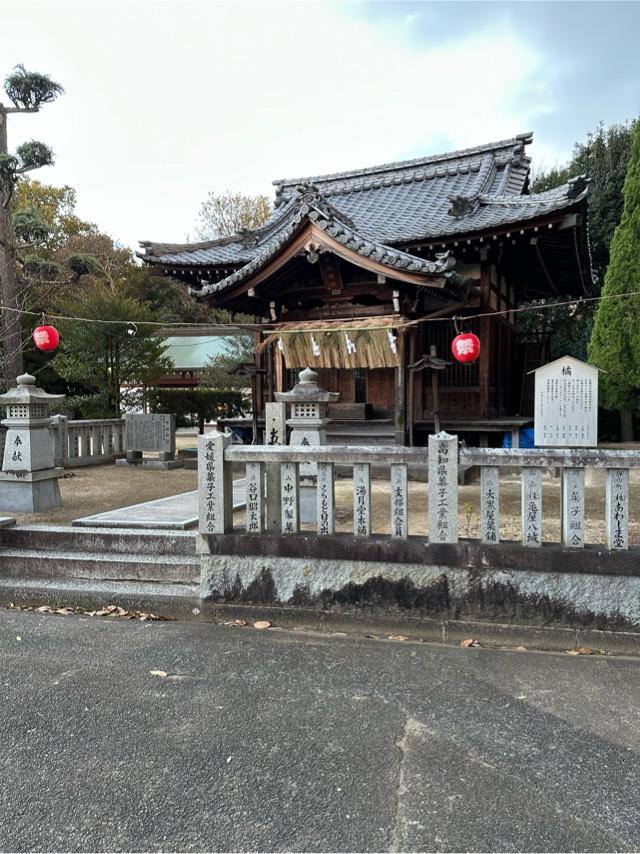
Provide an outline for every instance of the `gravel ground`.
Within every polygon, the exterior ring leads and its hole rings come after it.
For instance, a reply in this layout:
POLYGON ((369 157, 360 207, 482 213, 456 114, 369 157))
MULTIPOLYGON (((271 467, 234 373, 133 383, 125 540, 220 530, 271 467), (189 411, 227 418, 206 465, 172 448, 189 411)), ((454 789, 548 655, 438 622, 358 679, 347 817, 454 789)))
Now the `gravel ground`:
POLYGON ((170 471, 146 470, 137 467, 125 468, 111 464, 99 466, 90 466, 67 470, 60 482, 63 506, 45 514, 17 514, 4 511, 3 515, 15 516, 20 524, 69 524, 77 518, 171 495, 195 489, 197 484, 197 474, 196 470, 176 469, 170 471))

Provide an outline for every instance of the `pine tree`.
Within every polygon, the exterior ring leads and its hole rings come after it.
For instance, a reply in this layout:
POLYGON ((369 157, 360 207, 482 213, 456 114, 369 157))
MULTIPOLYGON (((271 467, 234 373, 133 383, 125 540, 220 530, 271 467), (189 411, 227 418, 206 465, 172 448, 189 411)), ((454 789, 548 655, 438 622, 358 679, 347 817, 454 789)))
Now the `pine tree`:
POLYGON ((599 304, 589 348, 589 360, 604 371, 600 379, 601 401, 606 408, 621 410, 622 440, 632 439, 632 411, 640 406, 640 123, 636 123, 624 188, 624 206, 622 216, 611 243, 610 260, 602 291, 603 300, 599 304), (634 296, 615 298, 615 295, 632 292, 634 296))
MULTIPOLYGON (((2 300, 2 341, 4 353, 4 375, 7 386, 11 385, 23 370, 22 336, 18 300, 18 290, 16 274, 16 236, 17 226, 12 217, 11 204, 16 185, 20 177, 28 172, 53 163, 53 152, 44 143, 33 141, 18 146, 13 155, 8 152, 7 120, 8 114, 37 113, 42 105, 52 102, 63 90, 61 86, 43 74, 28 71, 20 64, 6 77, 4 85, 5 91, 13 106, 8 107, 0 102, 0 296, 2 300)), ((29 223, 22 222, 31 232, 40 225, 32 219, 29 223)))

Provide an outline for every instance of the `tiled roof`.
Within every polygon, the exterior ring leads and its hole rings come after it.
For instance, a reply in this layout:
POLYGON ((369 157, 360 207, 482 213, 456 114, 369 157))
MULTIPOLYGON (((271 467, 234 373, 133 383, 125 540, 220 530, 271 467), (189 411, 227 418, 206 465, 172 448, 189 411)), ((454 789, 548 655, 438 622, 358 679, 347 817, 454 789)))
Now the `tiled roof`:
POLYGON ((429 276, 446 276, 455 263, 446 252, 434 262, 386 245, 370 237, 364 236, 355 229, 351 221, 325 200, 315 187, 299 185, 296 192, 287 208, 286 220, 260 243, 260 250, 250 262, 222 280, 203 287, 199 294, 203 295, 217 292, 243 281, 266 265, 301 229, 305 222, 314 223, 336 241, 364 258, 369 258, 392 269, 429 276))
MULTIPOLYGON (((530 158, 525 155, 525 147, 532 139, 531 133, 465 150, 340 173, 276 181, 276 209, 265 226, 244 234, 205 243, 176 245, 143 243, 145 261, 162 265, 221 266, 252 266, 287 241, 291 233, 293 212, 299 210, 304 193, 311 189, 321 201, 322 210, 339 223, 345 241, 351 229, 355 240, 375 245, 377 253, 381 244, 388 251, 395 245, 418 241, 439 239, 507 226, 568 208, 586 196, 586 181, 578 180, 542 194, 526 195, 530 158)), ((421 262, 413 256, 407 256, 414 262, 421 262)), ((228 284, 232 276, 222 281, 228 284)))

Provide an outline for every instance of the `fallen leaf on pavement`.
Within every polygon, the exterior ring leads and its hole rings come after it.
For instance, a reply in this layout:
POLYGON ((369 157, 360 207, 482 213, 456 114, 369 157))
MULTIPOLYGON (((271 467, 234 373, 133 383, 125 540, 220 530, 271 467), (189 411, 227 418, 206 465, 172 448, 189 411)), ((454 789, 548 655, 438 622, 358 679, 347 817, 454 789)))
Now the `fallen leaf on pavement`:
POLYGON ((150 670, 150 675, 158 676, 159 677, 164 678, 168 676, 168 672, 161 670, 150 670))
POLYGON ((271 627, 271 622, 266 620, 260 620, 253 623, 254 628, 259 629, 267 629, 271 627))
POLYGON ((566 654, 575 656, 582 655, 592 655, 593 653, 592 648, 584 646, 585 647, 579 647, 571 650, 567 650, 566 654))
POLYGON ((479 641, 473 638, 469 638, 461 641, 460 644, 461 647, 469 648, 470 647, 480 647, 481 645, 479 641))

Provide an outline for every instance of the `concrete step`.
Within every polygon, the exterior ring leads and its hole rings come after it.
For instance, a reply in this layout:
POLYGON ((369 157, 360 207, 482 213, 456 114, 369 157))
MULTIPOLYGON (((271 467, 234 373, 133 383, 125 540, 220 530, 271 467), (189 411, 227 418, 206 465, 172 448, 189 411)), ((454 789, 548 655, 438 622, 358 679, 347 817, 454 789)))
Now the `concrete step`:
POLYGON ((55 546, 49 551, 37 548, 0 548, 0 577, 7 579, 17 578, 84 579, 118 581, 136 581, 170 583, 193 585, 198 583, 200 575, 200 561, 198 556, 178 555, 156 555, 144 553, 127 553, 87 552, 78 550, 64 551, 55 546))
POLYGON ((167 556, 195 556, 196 536, 193 531, 141 530, 116 529, 65 526, 23 525, 0 529, 0 548, 43 550, 59 549, 70 552, 80 551, 105 554, 142 554, 148 557, 167 556))
POLYGON ((132 610, 148 611, 179 619, 196 619, 202 614, 202 604, 199 597, 199 584, 182 584, 154 582, 98 580, 54 578, 5 578, 0 575, 0 603, 6 606, 10 603, 33 606, 48 605, 55 607, 77 607, 89 609, 99 609, 110 604, 117 604, 132 610))

